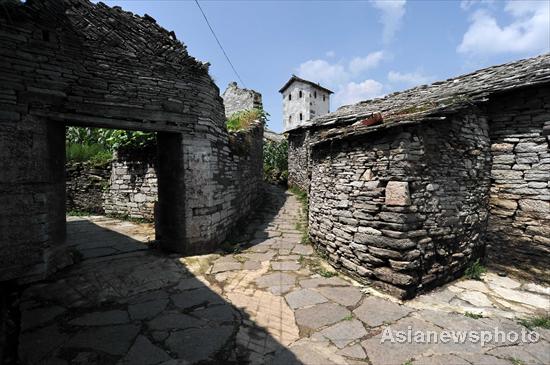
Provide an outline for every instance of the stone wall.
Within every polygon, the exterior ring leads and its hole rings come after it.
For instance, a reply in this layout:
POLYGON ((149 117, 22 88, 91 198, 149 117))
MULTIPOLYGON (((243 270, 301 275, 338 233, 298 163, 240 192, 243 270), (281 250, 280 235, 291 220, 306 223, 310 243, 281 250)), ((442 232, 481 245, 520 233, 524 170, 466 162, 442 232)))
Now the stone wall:
POLYGON ((77 211, 101 214, 105 214, 104 203, 104 195, 110 184, 111 164, 107 164, 103 166, 94 166, 88 163, 80 163, 68 162, 66 168, 66 207, 67 211, 77 211))
MULTIPOLYGON (((173 33, 161 27, 148 14, 142 17, 102 3, 95 4, 85 0, 31 0, 24 2, 8 2, 0 12, 0 143, 0 281, 16 279, 21 282, 40 279, 70 262, 69 248, 65 240, 65 184, 64 133, 66 125, 71 125, 157 132, 159 143, 163 148, 158 150, 158 198, 156 221, 156 238, 164 249, 190 254, 212 250, 221 242, 240 216, 246 212, 238 211, 241 191, 248 191, 248 182, 233 180, 242 164, 251 163, 242 156, 235 156, 230 146, 230 136, 226 129, 223 103, 217 87, 208 73, 208 65, 193 58, 173 33)), ((254 166, 260 176, 262 167, 254 166)))
POLYGON ((134 218, 150 220, 154 220, 155 204, 158 199, 158 180, 156 172, 157 159, 156 148, 156 144, 143 150, 119 151, 114 155, 114 159, 111 165, 110 177, 108 187, 103 196, 103 204, 105 213, 109 214, 127 216, 134 218))
POLYGON ((538 280, 550 283, 550 154, 548 137, 550 129, 550 90, 547 86, 520 91, 510 92, 494 98, 487 107, 489 117, 493 159, 491 197, 490 201, 491 213, 489 224, 489 263, 496 265, 502 269, 516 268, 538 280))
POLYGON ((238 87, 236 82, 231 82, 222 95, 226 117, 229 117, 235 113, 243 110, 247 110, 256 108, 259 109, 263 108, 261 94, 255 91, 238 87))
POLYGON ((489 190, 490 154, 487 121, 473 113, 456 115, 444 122, 426 122, 408 127, 400 127, 338 142, 315 145, 312 152, 309 221, 310 237, 317 249, 327 253, 331 263, 363 281, 369 281, 396 295, 404 298, 460 275, 471 261, 483 255, 484 237, 488 215, 487 200, 489 190))
POLYGON ((309 130, 303 129, 299 129, 288 134, 288 169, 289 173, 288 178, 288 182, 289 186, 295 186, 306 192, 309 190, 310 178, 310 173, 311 167, 309 162, 310 158, 310 150, 309 146, 310 138, 310 134, 309 130))

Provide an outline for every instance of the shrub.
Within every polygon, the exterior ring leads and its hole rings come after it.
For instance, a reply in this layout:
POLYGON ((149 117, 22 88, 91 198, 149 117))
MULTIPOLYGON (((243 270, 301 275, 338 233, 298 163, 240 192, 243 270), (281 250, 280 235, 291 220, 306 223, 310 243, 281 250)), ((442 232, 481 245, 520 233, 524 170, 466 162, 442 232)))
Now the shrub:
POLYGON ((230 131, 236 131, 248 128, 255 120, 260 121, 265 123, 268 120, 269 114, 262 109, 255 108, 253 109, 245 110, 237 112, 231 115, 228 119, 226 123, 227 129, 230 131))
POLYGON ((486 269, 479 261, 479 259, 478 259, 470 265, 466 270, 464 275, 470 279, 477 280, 481 280, 481 278, 482 274, 486 273, 486 269))
POLYGON ((82 162, 88 161, 95 165, 102 165, 111 161, 113 151, 119 149, 142 149, 154 145, 156 137, 155 133, 136 131, 117 130, 97 128, 73 127, 68 127, 66 131, 66 155, 67 161, 82 162))
POLYGON ((111 161, 112 157, 112 152, 107 149, 103 146, 99 144, 68 144, 66 147, 66 160, 73 162, 85 162, 89 161, 95 165, 102 165, 111 161))
POLYGON ((288 176, 288 143, 286 139, 280 142, 270 141, 265 141, 263 148, 263 156, 264 160, 263 164, 264 172, 264 177, 266 181, 274 183, 281 183, 286 184, 288 176))
POLYGON ((114 130, 110 135, 107 140, 107 142, 112 150, 121 149, 140 149, 148 147, 154 145, 156 141, 156 134, 151 132, 134 131, 118 130, 114 130))

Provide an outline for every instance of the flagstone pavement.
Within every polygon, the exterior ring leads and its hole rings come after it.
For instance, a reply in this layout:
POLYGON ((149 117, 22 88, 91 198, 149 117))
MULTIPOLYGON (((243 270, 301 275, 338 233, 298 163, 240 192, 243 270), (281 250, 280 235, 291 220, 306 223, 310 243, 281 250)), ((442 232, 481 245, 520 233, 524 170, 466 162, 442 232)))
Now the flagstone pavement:
POLYGON ((295 196, 276 187, 266 189, 267 200, 262 209, 243 231, 243 240, 237 239, 227 253, 187 257, 164 253, 148 244, 155 238, 152 225, 132 223, 98 216, 68 218, 68 237, 81 261, 62 271, 46 282, 31 285, 23 292, 21 300, 21 332, 19 340, 19 357, 22 364, 292 364, 322 365, 327 364, 550 364, 550 329, 536 328, 531 332, 518 322, 519 318, 547 315, 550 308, 550 288, 489 272, 481 281, 460 280, 434 291, 403 303, 336 273, 302 239, 299 223, 302 218, 300 204, 295 196), (494 334, 495 330, 503 331, 508 338, 492 340, 482 346, 479 341, 457 340, 443 341, 443 331, 485 331, 494 334), (429 342, 415 331, 441 334, 438 343, 429 342), (509 333, 528 334, 533 342, 510 338, 509 333))

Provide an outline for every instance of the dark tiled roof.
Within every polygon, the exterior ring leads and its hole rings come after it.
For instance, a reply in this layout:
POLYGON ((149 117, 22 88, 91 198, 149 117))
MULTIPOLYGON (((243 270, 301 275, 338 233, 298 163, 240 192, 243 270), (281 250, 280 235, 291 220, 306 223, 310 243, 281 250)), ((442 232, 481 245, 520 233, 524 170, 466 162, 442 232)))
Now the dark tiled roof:
POLYGON ((292 76, 278 92, 282 93, 295 81, 299 81, 308 84, 325 91, 331 94, 334 92, 324 87, 317 83, 311 82, 313 81, 306 80, 296 76, 297 75, 292 75, 292 76))
POLYGON ((496 93, 536 84, 550 83, 550 53, 540 56, 505 64, 482 69, 469 74, 391 94, 384 97, 361 102, 341 107, 336 111, 313 119, 295 129, 312 127, 326 129, 322 137, 328 138, 332 135, 337 135, 359 133, 365 130, 377 130, 398 124, 411 123, 416 121, 433 119, 470 105, 476 104, 488 100, 491 95, 496 93), (365 125, 374 117, 381 118, 377 113, 381 114, 382 124, 369 126, 365 125))

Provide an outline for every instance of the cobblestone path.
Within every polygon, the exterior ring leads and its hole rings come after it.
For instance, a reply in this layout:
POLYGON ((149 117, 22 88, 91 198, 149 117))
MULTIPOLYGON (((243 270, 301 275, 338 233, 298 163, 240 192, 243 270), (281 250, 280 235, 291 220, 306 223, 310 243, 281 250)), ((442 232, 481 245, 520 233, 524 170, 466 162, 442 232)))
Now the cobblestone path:
POLYGON ((247 226, 241 238, 226 248, 231 253, 206 255, 183 258, 150 249, 146 244, 152 236, 152 227, 99 217, 72 218, 68 224, 71 241, 84 260, 58 274, 48 282, 34 285, 24 291, 21 302, 21 329, 19 353, 22 363, 71 364, 190 364, 194 363, 275 364, 450 364, 550 364, 550 329, 533 328, 540 337, 536 343, 524 343, 508 338, 501 342, 494 339, 483 345, 477 341, 450 341, 435 343, 423 340, 399 342, 396 331, 431 331, 439 334, 445 331, 501 331, 520 334, 526 330, 515 318, 549 313, 549 288, 488 273, 482 281, 462 280, 403 304, 335 273, 308 245, 302 244, 302 234, 298 228, 301 209, 295 196, 276 188, 269 188, 263 209, 247 226))

